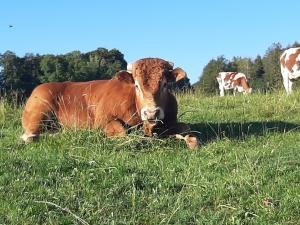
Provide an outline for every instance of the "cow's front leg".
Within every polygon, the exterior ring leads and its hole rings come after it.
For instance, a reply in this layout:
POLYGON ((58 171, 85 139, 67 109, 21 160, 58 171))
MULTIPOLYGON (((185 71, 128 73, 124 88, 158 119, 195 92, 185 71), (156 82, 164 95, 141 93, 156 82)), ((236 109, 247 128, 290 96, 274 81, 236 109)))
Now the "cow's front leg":
POLYGON ((160 133, 160 135, 164 136, 165 135, 169 136, 171 135, 187 133, 191 130, 189 125, 184 123, 176 122, 169 124, 164 125, 160 133))
POLYGON ((220 96, 223 97, 224 97, 225 93, 224 92, 224 87, 220 87, 219 90, 220 88, 220 96))
POLYGON ((189 134, 191 130, 189 125, 184 123, 173 122, 175 123, 161 124, 156 124, 156 125, 149 123, 144 123, 144 131, 147 136, 153 136, 154 133, 157 133, 159 137, 174 137, 177 139, 181 139, 185 141, 187 145, 190 149, 195 149, 199 147, 199 142, 198 138, 189 134))
POLYGON ((184 123, 180 123, 176 122, 168 123, 159 122, 153 123, 147 121, 143 123, 144 134, 147 136, 152 136, 155 134, 159 136, 160 137, 164 137, 177 134, 186 133, 190 131, 190 126, 184 123))
POLYGON ((236 86, 233 90, 233 95, 236 96, 237 88, 236 86))
POLYGON ((105 126, 104 131, 106 136, 109 137, 115 136, 122 137, 126 135, 126 133, 125 128, 124 128, 122 123, 121 122, 117 120, 112 120, 114 121, 111 121, 105 126))
POLYGON ((165 131, 168 136, 174 137, 177 139, 181 139, 185 141, 189 149, 194 149, 198 148, 200 144, 198 138, 195 136, 189 134, 191 130, 190 126, 189 125, 184 123, 179 123, 177 122, 173 124, 168 126, 168 129, 165 131))

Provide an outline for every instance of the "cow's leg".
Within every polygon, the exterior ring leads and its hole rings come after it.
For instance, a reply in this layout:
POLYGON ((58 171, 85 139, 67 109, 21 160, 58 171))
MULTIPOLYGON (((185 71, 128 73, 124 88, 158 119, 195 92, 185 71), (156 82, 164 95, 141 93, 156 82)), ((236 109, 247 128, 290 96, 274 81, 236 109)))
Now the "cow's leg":
POLYGON ((150 136, 151 136, 155 133, 160 137, 166 137, 172 135, 184 133, 186 133, 190 131, 190 128, 188 124, 175 122, 174 123, 160 124, 152 125, 154 124, 148 123, 144 123, 144 131, 145 135, 150 136))
POLYGON ((31 143, 35 137, 39 136, 41 129, 43 125, 43 120, 53 113, 53 107, 50 103, 45 100, 41 100, 36 98, 37 97, 30 97, 27 102, 24 110, 22 116, 22 125, 25 132, 21 137, 25 143, 31 143))
POLYGON ((33 138, 38 136, 40 131, 40 127, 42 119, 42 114, 41 114, 38 112, 26 111, 26 109, 23 113, 22 118, 22 125, 25 131, 21 138, 25 143, 31 143, 33 140, 33 138))
POLYGON ((283 84, 285 89, 287 93, 288 95, 289 93, 289 80, 287 76, 283 76, 283 84))
POLYGON ((191 130, 189 125, 184 123, 176 123, 172 125, 171 125, 167 131, 168 134, 169 132, 169 136, 175 137, 177 139, 181 139, 185 141, 189 149, 195 149, 199 147, 199 141, 197 137, 189 134, 191 130))
POLYGON ((110 121, 105 127, 104 130, 105 134, 107 137, 118 136, 120 137, 125 136, 126 132, 125 129, 120 121, 116 120, 112 120, 114 121, 110 121))
POLYGON ((186 133, 190 131, 191 130, 189 125, 185 123, 178 122, 176 123, 175 123, 171 125, 170 124, 169 131, 172 134, 177 134, 186 133))
POLYGON ((289 78, 289 73, 286 69, 282 69, 281 67, 281 71, 283 79, 283 84, 285 89, 287 93, 287 94, 291 94, 292 90, 292 82, 289 78))
POLYGON ((233 90, 233 95, 236 96, 237 89, 236 86, 233 90))
POLYGON ((291 94, 292 93, 292 89, 293 81, 292 81, 288 79, 288 93, 291 94))
POLYGON ((220 88, 220 96, 223 97, 224 97, 225 93, 224 95, 224 87, 220 87, 219 90, 220 88))
POLYGON ((177 139, 181 139, 185 141, 189 149, 195 149, 199 146, 199 142, 198 138, 189 134, 188 134, 191 130, 189 125, 188 125, 184 123, 173 122, 175 123, 171 123, 165 124, 161 126, 157 125, 158 126, 157 128, 154 124, 148 123, 144 123, 144 131, 145 135, 150 136, 151 136, 156 133, 158 134, 158 137, 172 137, 177 139))

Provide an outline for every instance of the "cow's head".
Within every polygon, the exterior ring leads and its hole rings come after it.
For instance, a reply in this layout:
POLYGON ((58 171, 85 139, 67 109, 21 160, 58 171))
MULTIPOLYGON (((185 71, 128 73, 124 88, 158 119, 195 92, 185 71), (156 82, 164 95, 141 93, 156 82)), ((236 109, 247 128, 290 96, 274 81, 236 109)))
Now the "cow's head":
POLYGON ((167 61, 157 58, 146 58, 137 61, 131 64, 128 64, 127 69, 128 73, 122 73, 123 78, 122 79, 132 83, 135 89, 136 95, 136 105, 138 112, 140 116, 143 121, 154 120, 163 120, 165 116, 164 110, 167 106, 166 105, 168 94, 168 87, 167 83, 177 81, 186 77, 186 73, 180 68, 173 69, 173 64, 167 61))
POLYGON ((248 94, 252 93, 252 89, 249 84, 249 82, 247 78, 242 78, 241 82, 243 90, 243 94, 246 95, 244 94, 248 94))

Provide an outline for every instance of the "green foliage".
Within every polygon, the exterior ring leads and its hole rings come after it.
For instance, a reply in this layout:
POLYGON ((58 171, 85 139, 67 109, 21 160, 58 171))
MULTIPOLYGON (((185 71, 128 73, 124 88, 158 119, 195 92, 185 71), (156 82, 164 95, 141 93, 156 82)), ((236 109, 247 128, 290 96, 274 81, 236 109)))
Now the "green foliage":
POLYGON ((102 79, 109 79, 118 71, 126 68, 127 64, 122 53, 116 49, 108 50, 104 48, 98 48, 97 50, 86 53, 82 53, 78 51, 74 51, 63 55, 39 55, 27 54, 23 57, 19 57, 9 51, 6 52, 0 56, 0 65, 3 69, 0 74, 1 80, 0 87, 8 91, 16 90, 26 94, 27 95, 31 92, 34 87, 41 83, 50 82, 75 81, 84 81, 102 79))
POLYGON ((283 88, 282 77, 280 67, 280 63, 279 59, 281 54, 282 54, 282 47, 278 42, 270 47, 269 47, 263 59, 263 65, 265 73, 264 74, 265 88, 268 90, 277 90, 283 88))
POLYGON ((289 96, 282 92, 269 94, 255 94, 246 96, 208 97, 201 95, 182 95, 178 98, 180 121, 190 123, 195 134, 199 135, 202 145, 197 151, 189 151, 182 141, 171 139, 155 139, 145 138, 136 131, 124 138, 106 138, 97 130, 87 130, 75 131, 65 130, 54 135, 46 134, 37 142, 26 146, 18 139, 22 132, 20 121, 22 108, 14 108, 5 105, 5 120, 0 125, 0 224, 85 224, 84 221, 89 224, 273 224, 299 224, 300 197, 299 175, 300 117, 299 104, 300 92, 296 92, 289 96))
POLYGON ((6 118, 7 110, 7 105, 6 100, 5 100, 1 98, 0 99, 0 125, 3 124, 4 124, 6 118))
POLYGON ((251 87, 255 90, 265 91, 265 87, 264 76, 265 73, 262 59, 260 55, 258 55, 255 59, 252 66, 251 71, 251 80, 250 78, 251 87))
POLYGON ((237 72, 241 72, 246 74, 250 74, 252 66, 253 66, 253 64, 250 58, 234 57, 233 58, 231 62, 234 66, 235 64, 235 70, 229 69, 227 70, 230 71, 237 72))
POLYGON ((228 61, 222 56, 221 56, 216 59, 212 59, 205 67, 203 70, 202 76, 200 78, 199 82, 195 85, 196 89, 199 89, 205 93, 216 93, 216 92, 218 88, 218 84, 216 80, 217 73, 221 72, 222 71, 227 71, 228 65, 228 61))

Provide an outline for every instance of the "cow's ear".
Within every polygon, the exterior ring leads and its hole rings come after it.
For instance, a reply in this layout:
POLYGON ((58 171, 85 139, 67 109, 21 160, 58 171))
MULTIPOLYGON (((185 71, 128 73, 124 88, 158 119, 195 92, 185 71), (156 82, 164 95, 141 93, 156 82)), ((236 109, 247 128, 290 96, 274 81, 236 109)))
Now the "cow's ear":
POLYGON ((119 79, 117 80, 128 83, 134 83, 134 78, 133 80, 132 74, 127 71, 120 71, 115 75, 115 79, 119 79))
POLYGON ((176 82, 186 77, 187 76, 185 71, 183 69, 179 68, 175 68, 174 70, 171 70, 167 78, 168 82, 172 82, 176 81, 176 82))

